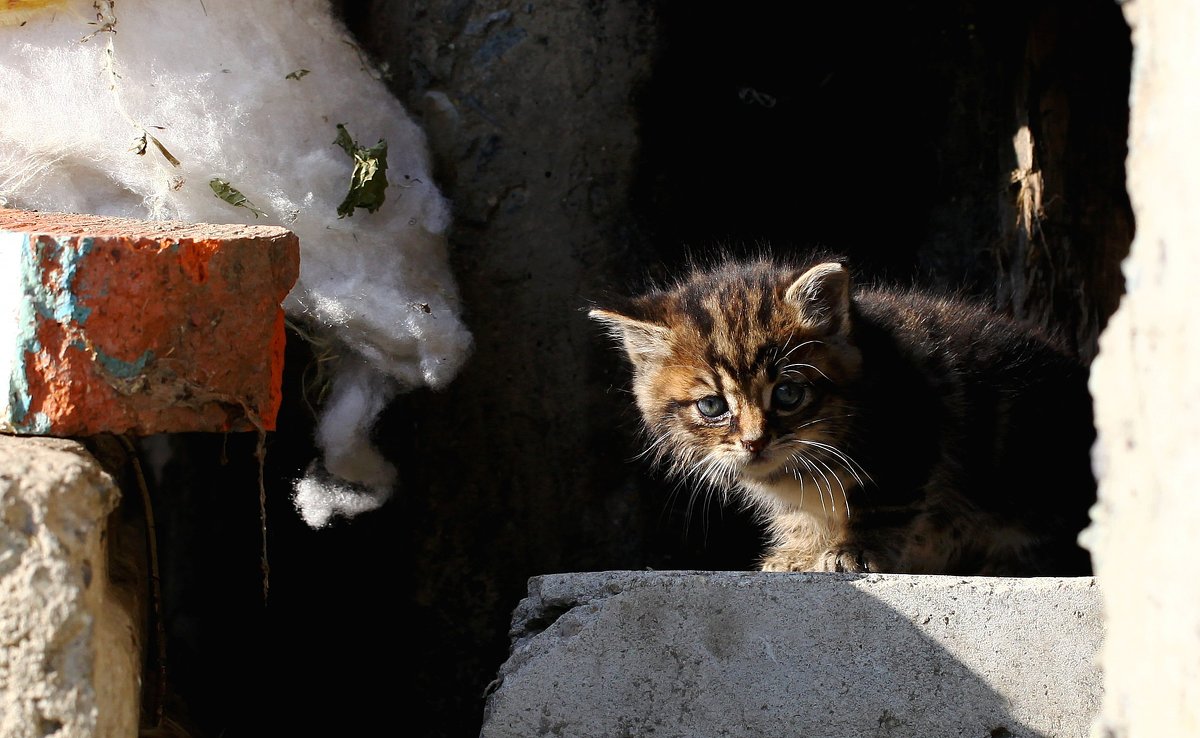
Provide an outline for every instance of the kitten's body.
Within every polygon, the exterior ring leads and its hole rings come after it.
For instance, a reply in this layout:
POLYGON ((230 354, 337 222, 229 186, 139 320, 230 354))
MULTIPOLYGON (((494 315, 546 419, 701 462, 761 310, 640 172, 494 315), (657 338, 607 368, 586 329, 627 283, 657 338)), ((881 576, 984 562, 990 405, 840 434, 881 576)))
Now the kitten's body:
POLYGON ((634 366, 634 391, 655 456, 680 477, 739 495, 761 513, 772 538, 761 568, 779 571, 821 570, 1010 575, 1089 574, 1088 554, 1075 543, 1096 494, 1089 453, 1094 436, 1086 368, 1044 335, 971 303, 909 291, 851 287, 845 267, 825 260, 806 268, 754 259, 696 271, 673 287, 635 298, 619 310, 592 310, 622 342, 634 366))

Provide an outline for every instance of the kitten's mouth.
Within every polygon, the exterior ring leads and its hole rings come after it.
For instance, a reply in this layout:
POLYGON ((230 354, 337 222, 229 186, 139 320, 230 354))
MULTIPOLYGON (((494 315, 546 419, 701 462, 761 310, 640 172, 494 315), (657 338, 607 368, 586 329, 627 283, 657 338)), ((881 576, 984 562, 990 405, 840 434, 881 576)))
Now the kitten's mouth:
POLYGON ((766 449, 750 457, 743 463, 742 472, 745 476, 761 480, 772 478, 777 476, 786 459, 771 453, 770 449, 766 449))

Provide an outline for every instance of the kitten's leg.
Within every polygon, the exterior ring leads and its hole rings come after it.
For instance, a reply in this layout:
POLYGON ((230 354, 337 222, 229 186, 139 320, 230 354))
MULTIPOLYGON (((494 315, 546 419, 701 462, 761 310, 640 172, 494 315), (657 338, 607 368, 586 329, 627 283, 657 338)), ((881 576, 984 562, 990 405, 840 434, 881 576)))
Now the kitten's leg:
POLYGON ((760 570, 775 572, 802 572, 819 571, 818 558, 834 539, 842 535, 844 530, 831 530, 827 521, 818 520, 811 515, 802 511, 779 511, 770 521, 770 530, 773 539, 772 544, 760 562, 760 570))
POLYGON ((812 571, 835 572, 897 572, 901 571, 895 563, 895 557, 854 543, 845 543, 815 552, 810 546, 778 546, 770 550, 762 560, 762 571, 812 571))
POLYGON ((838 546, 823 552, 818 559, 817 571, 838 572, 878 572, 891 570, 888 566, 880 562, 874 553, 859 546, 838 546))
POLYGON ((808 547, 797 547, 779 546, 770 550, 761 561, 761 570, 768 572, 802 572, 817 571, 816 557, 808 547))
POLYGON ((771 521, 774 543, 760 562, 762 571, 807 572, 819 571, 836 572, 898 572, 900 552, 895 546, 904 534, 894 528, 880 529, 874 518, 861 528, 857 525, 847 525, 845 518, 815 516, 803 511, 793 511, 779 514, 771 521))
POLYGON ((771 522, 771 530, 774 535, 774 543, 760 562, 762 571, 888 572, 901 573, 912 571, 910 562, 905 559, 906 545, 912 541, 917 513, 910 507, 871 512, 847 524, 846 519, 816 516, 800 511, 780 513, 771 522))
POLYGON ((902 563, 898 552, 890 541, 876 540, 871 542, 854 541, 833 547, 825 551, 817 558, 817 571, 844 572, 904 573, 908 570, 902 563))
MULTIPOLYGON (((1006 538, 998 524, 969 511, 954 510, 948 513, 941 509, 930 511, 925 505, 903 508, 876 509, 854 522, 847 541, 832 547, 821 556, 820 570, 922 574, 932 573, 991 574, 1011 573, 1023 569, 1016 551, 1006 551, 988 544, 993 537, 1006 538), (991 561, 995 571, 981 573, 978 569, 986 561, 991 561)), ((1014 533, 1017 543, 1024 544, 1023 537, 1014 533)))
POLYGON ((921 525, 921 516, 911 507, 878 509, 855 517, 840 540, 833 541, 816 558, 816 571, 847 572, 909 573, 922 569, 912 558, 914 542, 919 549, 924 538, 917 532, 921 525))

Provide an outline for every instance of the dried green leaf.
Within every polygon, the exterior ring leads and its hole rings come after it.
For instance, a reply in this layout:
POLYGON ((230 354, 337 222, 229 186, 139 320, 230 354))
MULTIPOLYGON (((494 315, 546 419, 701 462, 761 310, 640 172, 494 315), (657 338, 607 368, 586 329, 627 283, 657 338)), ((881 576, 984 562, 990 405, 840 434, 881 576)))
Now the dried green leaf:
POLYGON ((339 146, 349 155, 353 157, 354 155, 355 144, 352 138, 343 124, 337 124, 338 133, 333 143, 339 146))
POLYGON ((304 76, 310 73, 310 70, 301 68, 294 71, 286 75, 285 79, 299 80, 304 76))
POLYGON ((376 145, 369 147, 359 146, 352 138, 342 123, 337 125, 338 134, 333 144, 342 148, 355 162, 348 193, 337 209, 339 218, 353 215, 355 208, 365 208, 371 213, 377 211, 385 201, 385 191, 388 185, 386 176, 387 162, 387 143, 381 138, 376 145))
POLYGON ((260 216, 266 216, 265 212, 260 210, 253 204, 238 190, 230 185, 230 183, 220 178, 213 178, 209 184, 215 195, 219 198, 237 207, 244 207, 250 210, 254 213, 256 218, 260 216))

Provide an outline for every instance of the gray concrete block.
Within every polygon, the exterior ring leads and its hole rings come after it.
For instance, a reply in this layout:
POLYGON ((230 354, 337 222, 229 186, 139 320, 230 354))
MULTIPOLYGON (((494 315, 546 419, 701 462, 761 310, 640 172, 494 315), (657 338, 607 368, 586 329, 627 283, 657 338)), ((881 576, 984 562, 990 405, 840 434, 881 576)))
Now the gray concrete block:
POLYGON ((529 594, 514 610, 511 652, 488 696, 481 738, 568 736, 572 738, 750 736, 754 738, 925 736, 1019 737, 1024 736, 1087 737, 1102 697, 1102 678, 1095 660, 1103 635, 1099 593, 1093 578, 968 578, 933 576, 723 572, 620 572, 552 574, 529 579, 529 594))

